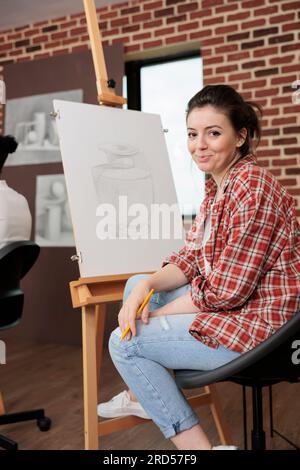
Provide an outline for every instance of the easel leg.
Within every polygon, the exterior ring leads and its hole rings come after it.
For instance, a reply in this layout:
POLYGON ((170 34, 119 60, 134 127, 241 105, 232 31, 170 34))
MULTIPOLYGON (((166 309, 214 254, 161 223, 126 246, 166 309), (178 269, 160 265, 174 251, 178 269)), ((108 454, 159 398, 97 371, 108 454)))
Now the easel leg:
POLYGON ((0 391, 0 415, 4 414, 5 412, 5 408, 2 394, 0 391))
POLYGON ((227 445, 232 443, 229 432, 228 428, 222 416, 222 412, 219 399, 218 393, 216 389, 216 385, 211 385, 209 386, 205 386, 205 391, 210 393, 211 397, 211 401, 210 406, 211 410, 215 423, 219 437, 222 445, 227 445))
POLYGON ((106 314, 106 304, 103 303, 96 306, 96 356, 97 366, 96 364, 97 370, 97 379, 98 391, 100 388, 100 374, 102 361, 102 357, 104 345, 104 333, 106 314))
POLYGON ((98 450, 98 430, 97 407, 97 377, 96 344, 96 323, 95 306, 82 307, 82 336, 83 358, 83 382, 84 404, 84 419, 85 441, 85 450, 98 450))

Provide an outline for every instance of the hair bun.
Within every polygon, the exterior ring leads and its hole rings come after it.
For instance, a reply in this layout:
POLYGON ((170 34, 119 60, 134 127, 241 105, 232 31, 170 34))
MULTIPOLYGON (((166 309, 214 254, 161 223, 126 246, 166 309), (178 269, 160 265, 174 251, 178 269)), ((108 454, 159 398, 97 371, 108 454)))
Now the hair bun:
POLYGON ((8 135, 6 136, 0 136, 0 152, 8 154, 13 153, 15 152, 18 146, 18 143, 13 136, 8 135))

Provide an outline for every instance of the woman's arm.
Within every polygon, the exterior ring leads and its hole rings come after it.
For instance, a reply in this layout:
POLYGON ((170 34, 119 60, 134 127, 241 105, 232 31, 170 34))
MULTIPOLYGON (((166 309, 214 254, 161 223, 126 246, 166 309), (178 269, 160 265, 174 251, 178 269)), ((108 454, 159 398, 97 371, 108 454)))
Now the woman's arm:
POLYGON ((192 301, 190 292, 187 293, 175 299, 162 307, 159 308, 154 311, 150 312, 149 316, 152 317, 167 315, 180 314, 187 314, 199 311, 198 307, 195 306, 192 301))

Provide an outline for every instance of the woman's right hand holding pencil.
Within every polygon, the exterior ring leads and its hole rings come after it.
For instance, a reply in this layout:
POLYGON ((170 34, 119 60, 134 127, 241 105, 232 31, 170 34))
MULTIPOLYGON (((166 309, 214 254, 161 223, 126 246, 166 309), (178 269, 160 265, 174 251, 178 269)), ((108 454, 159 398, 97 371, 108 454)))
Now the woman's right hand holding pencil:
MULTIPOLYGON (((128 326, 130 327, 130 331, 126 336, 126 340, 130 340, 131 336, 136 336, 136 316, 139 309, 142 304, 149 294, 151 290, 151 288, 145 280, 143 280, 138 284, 136 285, 130 294, 120 310, 118 316, 118 320, 120 329, 122 334, 123 334, 128 326)), ((139 317, 144 323, 148 323, 149 309, 149 303, 147 303, 143 309, 139 317)))

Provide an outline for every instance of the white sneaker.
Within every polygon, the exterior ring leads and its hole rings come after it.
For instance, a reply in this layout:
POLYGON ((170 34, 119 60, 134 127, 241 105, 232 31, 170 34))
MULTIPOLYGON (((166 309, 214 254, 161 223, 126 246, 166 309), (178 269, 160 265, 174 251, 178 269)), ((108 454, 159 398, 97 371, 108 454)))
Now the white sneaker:
POLYGON ((146 419, 150 419, 150 418, 142 407, 139 402, 131 401, 128 392, 125 390, 114 397, 109 401, 104 403, 100 403, 97 407, 97 412, 98 416, 106 418, 113 418, 123 416, 134 415, 146 419))
POLYGON ((219 445, 217 446, 213 446, 211 450, 238 450, 238 447, 237 446, 229 445, 219 445))

